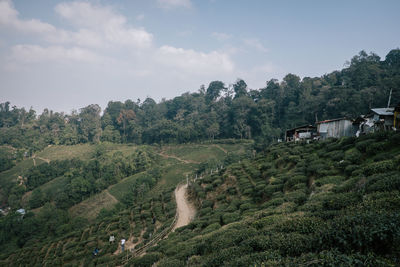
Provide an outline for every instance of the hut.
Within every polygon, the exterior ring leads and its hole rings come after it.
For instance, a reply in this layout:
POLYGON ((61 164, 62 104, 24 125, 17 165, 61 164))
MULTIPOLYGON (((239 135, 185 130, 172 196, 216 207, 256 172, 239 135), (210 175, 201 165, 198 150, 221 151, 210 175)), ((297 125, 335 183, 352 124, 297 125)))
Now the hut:
POLYGON ((373 114, 373 120, 375 124, 375 130, 382 130, 387 131, 392 130, 392 127, 394 127, 394 108, 374 108, 376 109, 371 109, 371 110, 373 114))
POLYGON ((316 127, 315 127, 311 125, 304 125, 291 129, 287 130, 285 133, 285 141, 289 142, 292 141, 296 141, 309 140, 313 139, 316 135, 316 127))
POLYGON ((353 126, 353 122, 351 119, 345 118, 337 118, 339 119, 335 119, 322 121, 316 123, 317 127, 317 132, 321 139, 332 138, 340 138, 346 136, 354 136, 356 131, 357 131, 356 127, 353 126))

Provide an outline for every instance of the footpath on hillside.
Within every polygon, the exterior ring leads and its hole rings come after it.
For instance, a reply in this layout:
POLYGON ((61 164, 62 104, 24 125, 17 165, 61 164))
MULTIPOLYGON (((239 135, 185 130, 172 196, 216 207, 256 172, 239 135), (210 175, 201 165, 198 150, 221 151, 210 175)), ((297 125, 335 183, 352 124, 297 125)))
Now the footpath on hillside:
MULTIPOLYGON (((187 197, 187 193, 188 185, 180 183, 177 186, 174 192, 175 196, 176 206, 176 214, 174 219, 170 226, 162 232, 155 236, 145 245, 127 256, 124 264, 132 257, 143 256, 146 252, 147 248, 155 245, 161 240, 167 237, 170 233, 175 231, 178 228, 188 225, 194 218, 196 211, 195 207, 189 201, 187 197)), ((135 244, 127 242, 126 247, 127 251, 131 251, 135 249, 136 246, 143 241, 142 234, 139 239, 135 244)), ((175 158, 182 162, 187 163, 194 163, 191 161, 187 161, 179 158, 175 156, 165 155, 167 154, 160 153, 161 156, 175 158)), ((122 252, 120 248, 113 254, 116 255, 122 252)))
POLYGON ((187 184, 179 186, 175 189, 175 198, 177 206, 177 210, 178 218, 175 225, 172 230, 173 231, 178 228, 181 227, 188 225, 193 219, 195 215, 195 209, 193 205, 188 201, 186 196, 187 192, 187 184))

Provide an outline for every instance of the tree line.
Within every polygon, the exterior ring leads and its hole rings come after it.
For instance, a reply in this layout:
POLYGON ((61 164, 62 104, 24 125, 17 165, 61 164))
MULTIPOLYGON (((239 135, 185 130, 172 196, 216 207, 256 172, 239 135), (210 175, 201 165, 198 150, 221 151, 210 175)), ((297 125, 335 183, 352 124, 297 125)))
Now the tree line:
POLYGON ((233 84, 227 85, 220 81, 212 81, 207 87, 202 85, 198 91, 192 93, 188 92, 169 100, 164 99, 158 103, 150 97, 142 100, 110 101, 102 114, 100 105, 92 104, 70 114, 56 112, 46 109, 39 115, 31 108, 28 112, 23 108, 11 107, 9 102, 0 104, 0 144, 7 144, 17 147, 29 148, 33 151, 41 149, 50 144, 59 144, 70 145, 82 143, 107 141, 117 143, 151 144, 156 143, 183 143, 226 138, 255 139, 257 144, 264 145, 283 136, 285 129, 320 120, 347 116, 352 117, 368 113, 372 107, 386 107, 390 90, 393 89, 392 104, 400 103, 400 49, 394 49, 389 52, 383 61, 377 54, 362 51, 351 59, 342 70, 329 73, 319 77, 300 77, 294 74, 288 74, 280 81, 273 79, 267 81, 265 87, 258 89, 250 89, 244 80, 239 79, 233 84))

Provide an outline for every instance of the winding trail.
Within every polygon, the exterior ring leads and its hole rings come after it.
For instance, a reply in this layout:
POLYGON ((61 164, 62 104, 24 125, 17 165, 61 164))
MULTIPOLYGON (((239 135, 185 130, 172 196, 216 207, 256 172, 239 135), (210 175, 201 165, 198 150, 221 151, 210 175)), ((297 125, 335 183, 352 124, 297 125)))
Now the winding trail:
MULTIPOLYGON (((171 226, 167 228, 162 232, 156 235, 145 245, 132 253, 128 254, 126 258, 123 262, 123 266, 128 262, 130 258, 145 255, 148 248, 157 244, 161 240, 168 237, 169 234, 175 231, 175 229, 188 225, 194 218, 196 211, 194 207, 188 200, 186 196, 187 194, 187 184, 179 184, 175 190, 175 200, 177 205, 175 218, 171 226)), ((136 243, 130 243, 128 248, 126 244, 127 252, 134 248, 143 241, 142 235, 143 236, 144 231, 143 229, 141 235, 136 243)), ((114 255, 117 255, 121 253, 120 245, 115 253, 114 251, 114 255)))
POLYGON ((177 221, 172 230, 173 231, 178 228, 181 227, 188 225, 193 219, 196 213, 195 209, 192 204, 188 201, 186 197, 187 191, 187 185, 186 184, 180 186, 175 189, 175 197, 177 205, 177 211, 178 217, 177 221))
POLYGON ((160 151, 162 152, 157 153, 161 156, 165 158, 172 158, 177 160, 183 163, 189 164, 192 163, 196 164, 200 164, 201 163, 196 161, 190 160, 188 160, 182 159, 174 155, 168 155, 163 152, 165 151, 160 151))
POLYGON ((226 155, 228 152, 228 151, 220 146, 221 145, 215 144, 211 145, 219 149, 225 153, 226 155))

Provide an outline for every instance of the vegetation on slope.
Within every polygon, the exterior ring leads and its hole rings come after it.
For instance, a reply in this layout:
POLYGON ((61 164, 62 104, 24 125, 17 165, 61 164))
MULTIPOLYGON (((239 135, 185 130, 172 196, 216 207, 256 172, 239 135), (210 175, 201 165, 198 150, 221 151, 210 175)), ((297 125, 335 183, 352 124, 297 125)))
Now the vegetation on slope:
MULTIPOLYGON (((59 152, 56 160, 31 168, 24 169, 27 175, 38 169, 50 170, 43 183, 32 185, 33 190, 31 194, 23 196, 20 201, 28 211, 24 217, 12 211, 6 216, 0 218, 0 230, 1 262, 5 265, 22 265, 31 264, 39 266, 63 264, 73 266, 106 263, 113 265, 124 262, 125 258, 118 251, 118 240, 125 238, 129 246, 138 242, 137 248, 143 246, 170 224, 175 216, 175 202, 173 198, 173 191, 177 183, 183 180, 187 173, 192 173, 200 164, 190 162, 194 155, 201 155, 205 153, 216 161, 220 161, 233 152, 222 153, 211 144, 209 149, 203 145, 157 147, 131 147, 108 146, 106 143, 104 151, 104 145, 88 146, 87 149, 93 152, 90 159, 66 159, 60 164, 59 152), (118 173, 130 175, 120 171, 126 169, 121 167, 129 161, 129 155, 135 153, 136 164, 140 158, 139 153, 145 151, 155 159, 147 168, 133 175, 118 179, 116 183, 101 191, 87 192, 87 194, 76 194, 83 197, 74 206, 58 204, 57 200, 59 196, 68 192, 70 180, 69 175, 59 176, 66 168, 78 173, 85 182, 94 179, 94 184, 108 173, 102 170, 99 175, 94 175, 93 169, 83 168, 87 166, 99 166, 101 170, 110 163, 119 166, 118 173), (116 163, 113 157, 116 153, 125 153, 128 157, 123 157, 116 163), (100 249, 100 255, 94 260, 91 253, 96 246, 100 249), (77 161, 82 165, 77 169, 67 165, 77 161), (108 239, 110 235, 116 236, 116 242, 109 244, 108 239), (36 202, 38 191, 43 198, 40 204, 36 202), (41 207, 30 211, 30 205, 34 203, 41 207), (166 158, 160 155, 171 156, 166 158)), ((242 143, 244 144, 224 145, 229 151, 247 151, 252 143, 242 143)), ((54 151, 64 151, 66 147, 52 147, 54 151)))
POLYGON ((229 86, 215 80, 206 88, 157 103, 151 98, 141 101, 109 102, 102 116, 99 105, 90 105, 68 115, 45 110, 37 117, 35 111, 10 106, 9 102, 0 104, 0 195, 2 207, 11 206, 10 214, 0 217, 0 262, 5 265, 57 265, 76 266, 132 264, 136 266, 179 266, 308 265, 350 265, 399 266, 399 194, 400 134, 385 133, 305 144, 287 144, 267 145, 281 136, 287 128, 321 119, 367 114, 370 108, 386 106, 389 90, 393 87, 392 103, 399 103, 400 49, 393 49, 382 61, 376 54, 360 52, 343 70, 313 78, 287 74, 281 82, 271 79, 263 89, 250 90, 242 79, 229 86), (175 214, 175 205, 172 195, 175 185, 187 175, 198 178, 190 187, 191 197, 198 207, 198 215, 191 224, 178 230, 149 250, 144 257, 128 259, 117 251, 118 243, 108 243, 108 237, 127 238, 127 245, 142 247, 171 224, 175 214), (28 210, 24 216, 15 212, 20 206, 28 210), (101 253, 93 259, 91 252, 97 246, 101 253))
POLYGON ((400 196, 400 134, 380 133, 359 138, 347 138, 309 144, 281 144, 273 146, 252 160, 243 160, 193 183, 191 187, 191 194, 199 209, 197 218, 193 222, 165 240, 151 250, 159 256, 153 259, 161 266, 257 266, 397 266, 400 262, 400 196))

